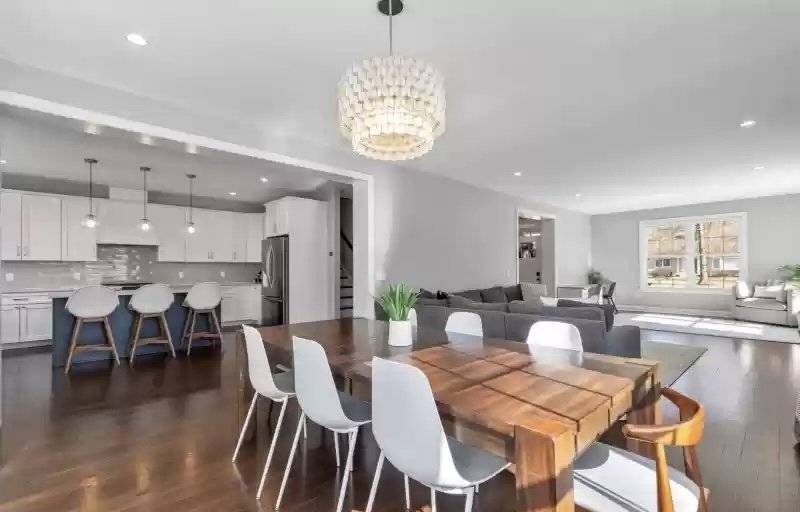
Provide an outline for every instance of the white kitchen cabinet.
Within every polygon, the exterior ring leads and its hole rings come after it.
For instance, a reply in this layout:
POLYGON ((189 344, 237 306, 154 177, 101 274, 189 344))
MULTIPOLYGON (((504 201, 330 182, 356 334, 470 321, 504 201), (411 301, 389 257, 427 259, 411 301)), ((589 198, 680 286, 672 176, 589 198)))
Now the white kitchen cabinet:
POLYGON ((15 192, 3 191, 0 195, 0 253, 3 260, 22 260, 22 194, 15 192))
POLYGON ((211 254, 215 231, 213 216, 214 211, 195 209, 192 214, 192 219, 195 225, 195 232, 186 235, 186 262, 208 262, 212 261, 211 254))
POLYGON ((61 260, 66 261, 97 261, 97 231, 84 225, 85 218, 88 213, 89 203, 88 198, 70 197, 63 197, 62 202, 62 231, 61 260))
POLYGON ((251 214, 230 212, 229 216, 231 228, 233 255, 233 262, 238 263, 244 263, 248 261, 248 255, 247 251, 249 230, 249 223, 251 214))
POLYGON ((289 233, 289 227, 290 205, 292 201, 299 198, 284 198, 265 204, 265 213, 264 217, 265 227, 265 237, 284 235, 289 233))
MULTIPOLYGON (((234 213, 223 211, 211 211, 211 230, 213 233, 210 246, 212 262, 233 262, 236 260, 235 255, 237 248, 235 247, 237 238, 234 233, 235 227, 234 213)), ((240 252, 240 257, 243 261, 244 256, 244 252, 242 248, 238 248, 240 252)))
POLYGON ((241 320, 241 313, 239 305, 239 295, 235 287, 223 288, 221 296, 222 296, 221 307, 221 322, 229 322, 241 320))
POLYGON ((150 217, 152 228, 158 242, 158 261, 163 262, 186 262, 186 238, 193 235, 187 234, 186 209, 179 207, 151 204, 148 208, 148 213, 150 217))
POLYGON ((0 343, 5 344, 12 344, 20 341, 20 310, 19 306, 10 304, 0 306, 0 343))
POLYGON ((261 257, 262 243, 264 236, 264 214, 247 214, 246 223, 247 223, 246 238, 246 262, 251 263, 261 263, 261 257))
POLYGON ((0 336, 3 344, 47 340, 52 338, 52 301, 46 294, 26 295, 15 295, 9 296, 3 296, 0 305, 0 336))
POLYGON ((116 200, 99 200, 97 217, 98 243, 105 244, 138 245, 157 245, 155 230, 144 231, 140 229, 141 221, 143 214, 143 205, 139 202, 116 200))
POLYGON ((238 286, 223 287, 222 292, 222 322, 239 322, 249 320, 260 320, 261 316, 261 293, 259 285, 236 285, 238 286))
POLYGON ((52 303, 46 304, 29 304, 21 307, 20 327, 21 331, 21 337, 26 341, 38 341, 52 339, 52 303))

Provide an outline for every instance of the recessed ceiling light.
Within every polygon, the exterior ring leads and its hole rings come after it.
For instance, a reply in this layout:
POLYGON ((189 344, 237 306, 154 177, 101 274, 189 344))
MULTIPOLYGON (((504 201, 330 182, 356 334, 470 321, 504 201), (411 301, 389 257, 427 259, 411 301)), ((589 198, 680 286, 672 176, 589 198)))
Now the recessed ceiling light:
POLYGON ((237 192, 229 192, 228 195, 232 196, 236 196, 237 194, 237 192))
POLYGON ((759 165, 758 165, 753 168, 754 171, 761 171, 765 170, 765 166, 759 165))
POLYGON ((94 135, 98 135, 100 131, 100 129, 98 125, 93 123, 87 123, 83 131, 87 134, 94 135))
POLYGON ((0 165, 4 165, 7 164, 7 160, 3 159, 0 159, 0 165))
POLYGON ((129 42, 135 45, 140 46, 146 46, 148 43, 146 39, 140 34, 136 33, 129 33, 126 37, 129 42))
POLYGON ((146 134, 141 134, 140 138, 140 142, 143 144, 148 145, 153 145, 153 139, 150 135, 146 134))
POLYGON ((186 149, 187 153, 192 154, 197 154, 197 146, 194 144, 187 143, 186 145, 186 149))
POLYGON ((575 196, 577 198, 579 198, 583 195, 580 193, 576 193, 575 196))
POLYGON ((263 183, 267 183, 269 181, 267 177, 261 177, 260 180, 263 183))
POLYGON ((755 120, 743 120, 739 125, 740 127, 745 128, 751 127, 757 124, 755 120))
POLYGON ((522 176, 522 172, 514 172, 513 175, 517 177, 522 176))

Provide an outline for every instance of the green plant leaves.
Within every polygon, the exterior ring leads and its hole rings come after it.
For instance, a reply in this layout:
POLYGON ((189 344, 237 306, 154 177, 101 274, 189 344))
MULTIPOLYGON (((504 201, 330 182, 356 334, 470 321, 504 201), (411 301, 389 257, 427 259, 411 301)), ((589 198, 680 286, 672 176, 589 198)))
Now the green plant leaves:
POLYGON ((377 298, 377 302, 386 313, 391 320, 398 321, 407 321, 410 311, 416 303, 418 298, 418 293, 413 291, 411 287, 404 283, 390 284, 388 288, 377 298))

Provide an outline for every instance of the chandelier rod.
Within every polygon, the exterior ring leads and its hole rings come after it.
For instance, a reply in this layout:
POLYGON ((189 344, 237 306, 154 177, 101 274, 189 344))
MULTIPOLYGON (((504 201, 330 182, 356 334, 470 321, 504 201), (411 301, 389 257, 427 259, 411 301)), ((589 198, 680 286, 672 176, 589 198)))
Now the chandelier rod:
POLYGON ((389 0, 389 53, 390 57, 393 56, 393 0, 389 0))

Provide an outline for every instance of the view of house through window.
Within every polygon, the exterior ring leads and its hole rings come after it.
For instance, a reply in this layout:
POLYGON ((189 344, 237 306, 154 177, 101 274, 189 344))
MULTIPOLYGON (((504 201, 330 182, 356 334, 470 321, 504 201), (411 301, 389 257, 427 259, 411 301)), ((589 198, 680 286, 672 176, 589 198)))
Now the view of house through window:
POLYGON ((642 287, 646 289, 670 288, 693 289, 730 289, 742 275, 744 257, 744 244, 739 242, 744 236, 744 214, 731 214, 729 215, 642 222, 640 233, 643 248, 641 259, 643 274, 642 287))

